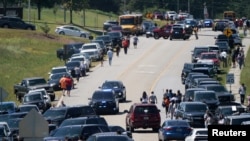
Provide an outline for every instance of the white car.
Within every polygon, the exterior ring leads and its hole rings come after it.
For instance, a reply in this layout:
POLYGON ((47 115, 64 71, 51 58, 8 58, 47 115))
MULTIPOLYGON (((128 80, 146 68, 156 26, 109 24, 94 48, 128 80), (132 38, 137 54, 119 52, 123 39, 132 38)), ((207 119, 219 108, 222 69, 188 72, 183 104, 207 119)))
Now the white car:
POLYGON ((50 75, 58 73, 62 73, 66 72, 64 73, 69 72, 66 66, 56 66, 58 67, 53 67, 49 73, 48 74, 50 75))
POLYGON ((91 59, 91 60, 95 61, 100 60, 101 57, 97 49, 88 49, 86 50, 81 50, 81 53, 85 53, 89 55, 91 59))
POLYGON ((185 141, 194 141, 198 140, 203 141, 208 141, 208 129, 206 128, 193 128, 191 132, 185 139, 185 141))
POLYGON ((60 26, 56 27, 55 32, 58 34, 63 35, 74 36, 86 38, 89 38, 90 34, 89 32, 85 31, 79 27, 71 25, 62 25, 64 26, 60 26))
POLYGON ((43 88, 39 88, 41 89, 37 89, 31 90, 27 93, 37 92, 41 92, 41 94, 42 94, 44 99, 47 104, 47 105, 51 105, 51 99, 49 95, 45 89, 43 88))
POLYGON ((85 56, 81 55, 79 56, 71 57, 68 62, 73 61, 83 61, 83 62, 86 67, 86 71, 89 71, 90 69, 90 61, 88 59, 87 60, 85 56))
POLYGON ((85 43, 84 45, 83 43, 81 50, 95 49, 97 50, 99 54, 102 54, 102 50, 103 51, 99 43, 85 43))
POLYGON ((165 15, 165 19, 170 20, 176 20, 178 15, 175 11, 167 11, 165 15))

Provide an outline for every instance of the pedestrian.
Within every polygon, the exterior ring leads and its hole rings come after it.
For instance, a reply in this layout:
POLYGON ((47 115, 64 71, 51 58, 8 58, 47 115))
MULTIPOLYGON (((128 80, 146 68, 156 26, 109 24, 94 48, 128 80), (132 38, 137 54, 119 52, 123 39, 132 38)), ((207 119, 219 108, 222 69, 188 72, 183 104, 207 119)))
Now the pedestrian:
POLYGON ((67 95, 70 96, 70 94, 72 87, 73 83, 72 85, 73 82, 70 76, 67 76, 65 81, 66 83, 66 87, 67 95))
POLYGON ((65 105, 64 101, 61 101, 61 103, 60 107, 66 107, 66 103, 65 105))
POLYGON ((101 65, 101 67, 103 67, 104 57, 104 55, 102 54, 100 59, 101 65))
POLYGON ((220 125, 224 125, 225 123, 224 115, 222 114, 220 114, 219 117, 218 124, 220 125))
POLYGON ((172 91, 172 89, 169 89, 168 97, 171 99, 174 95, 172 91))
MULTIPOLYGON (((79 67, 80 69, 80 76, 86 76, 86 66, 82 60, 79 67)), ((76 73, 76 72, 75 71, 75 73, 76 73)))
POLYGON ((62 90, 63 97, 64 95, 65 97, 66 85, 65 79, 66 81, 66 75, 62 75, 64 76, 60 79, 59 84, 60 82, 60 87, 62 90))
POLYGON ((168 111, 168 115, 170 115, 170 118, 173 119, 175 110, 176 108, 176 102, 177 98, 176 97, 172 97, 170 100, 169 108, 168 111))
POLYGON ((79 82, 80 74, 81 76, 81 71, 79 67, 77 66, 74 68, 77 82, 79 82))
MULTIPOLYGON (((164 94, 163 93, 163 98, 166 98, 168 96, 169 90, 167 88, 164 94)), ((164 91, 164 90, 163 89, 163 91, 164 91)))
POLYGON ((134 48, 137 48, 137 45, 139 40, 136 34, 133 39, 133 42, 134 48))
POLYGON ((177 101, 176 100, 177 105, 181 103, 182 99, 182 92, 181 94, 180 90, 178 90, 176 95, 177 101))
POLYGON ((241 69, 244 62, 244 54, 243 53, 239 53, 237 57, 237 61, 239 66, 239 69, 241 69))
POLYGON ((125 54, 127 54, 128 46, 129 48, 129 43, 128 39, 123 39, 122 44, 124 51, 125 54))
POLYGON ((164 97, 163 98, 162 106, 165 108, 166 117, 167 116, 170 103, 170 100, 168 96, 164 97))
POLYGON ((232 54, 232 68, 235 68, 236 66, 236 60, 237 56, 235 55, 237 55, 237 51, 235 49, 232 54))
POLYGON ((116 48, 116 53, 117 57, 119 57, 120 47, 120 45, 117 45, 116 48))
POLYGON ((113 53, 112 49, 109 48, 107 52, 108 60, 109 60, 109 64, 111 67, 112 63, 113 53))
POLYGON ((146 92, 144 90, 142 96, 140 99, 141 102, 145 104, 146 103, 148 103, 148 96, 146 92))
POLYGON ((222 61, 224 69, 225 68, 227 67, 227 53, 224 49, 220 54, 220 57, 222 61))
POLYGON ((244 83, 242 83, 241 86, 238 91, 240 95, 241 104, 244 104, 245 97, 246 91, 246 87, 244 83))
POLYGON ((204 115, 204 122, 205 128, 207 128, 209 124, 210 126, 212 123, 212 115, 210 111, 208 109, 204 115))
POLYGON ((157 104, 157 98, 155 94, 154 95, 154 91, 152 91, 150 96, 149 97, 149 103, 153 104, 157 104))
POLYGON ((194 26, 193 31, 195 35, 196 40, 198 40, 198 27, 196 26, 194 26))

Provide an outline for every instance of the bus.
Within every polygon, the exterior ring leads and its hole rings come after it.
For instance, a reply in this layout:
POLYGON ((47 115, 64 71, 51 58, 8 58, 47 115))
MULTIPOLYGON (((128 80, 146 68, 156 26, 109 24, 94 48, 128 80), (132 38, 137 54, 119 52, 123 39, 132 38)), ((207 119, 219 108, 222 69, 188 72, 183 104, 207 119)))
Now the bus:
POLYGON ((224 19, 228 19, 232 21, 235 21, 236 17, 236 15, 234 11, 224 11, 223 16, 224 19))
POLYGON ((122 33, 125 35, 138 35, 142 34, 142 27, 143 15, 141 14, 127 14, 123 15, 120 15, 119 18, 119 24, 122 28, 122 33))

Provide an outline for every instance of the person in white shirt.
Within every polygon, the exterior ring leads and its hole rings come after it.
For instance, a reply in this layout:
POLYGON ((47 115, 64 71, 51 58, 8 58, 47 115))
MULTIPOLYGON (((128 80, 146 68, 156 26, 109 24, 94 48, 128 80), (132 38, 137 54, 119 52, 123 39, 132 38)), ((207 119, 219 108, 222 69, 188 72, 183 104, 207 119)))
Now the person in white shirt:
POLYGON ((220 54, 220 57, 223 63, 223 67, 227 67, 227 53, 224 49, 220 54))
POLYGON ((112 49, 109 49, 107 53, 108 58, 109 62, 110 67, 112 63, 113 53, 112 49))

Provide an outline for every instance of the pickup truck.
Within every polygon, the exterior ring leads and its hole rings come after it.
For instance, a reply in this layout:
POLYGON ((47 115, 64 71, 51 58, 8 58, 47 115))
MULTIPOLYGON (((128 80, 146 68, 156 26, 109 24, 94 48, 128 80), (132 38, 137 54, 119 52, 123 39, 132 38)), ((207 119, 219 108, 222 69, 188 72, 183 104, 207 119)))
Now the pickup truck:
POLYGON ((33 90, 43 88, 46 90, 50 97, 51 101, 54 101, 55 97, 55 94, 53 88, 49 85, 45 79, 46 78, 38 77, 33 77, 31 78, 25 78, 20 82, 22 83, 15 84, 14 87, 14 94, 15 94, 17 99, 20 101, 21 101, 23 96, 29 92, 31 90, 33 90))
POLYGON ((21 29, 32 30, 36 30, 36 29, 35 25, 30 24, 25 22, 21 19, 17 17, 16 17, 2 16, 4 17, 0 17, 0 27, 5 28, 21 29))
POLYGON ((168 39, 171 33, 172 25, 165 25, 159 28, 154 29, 153 31, 154 35, 153 33, 155 39, 158 39, 162 37, 165 39, 168 39))

